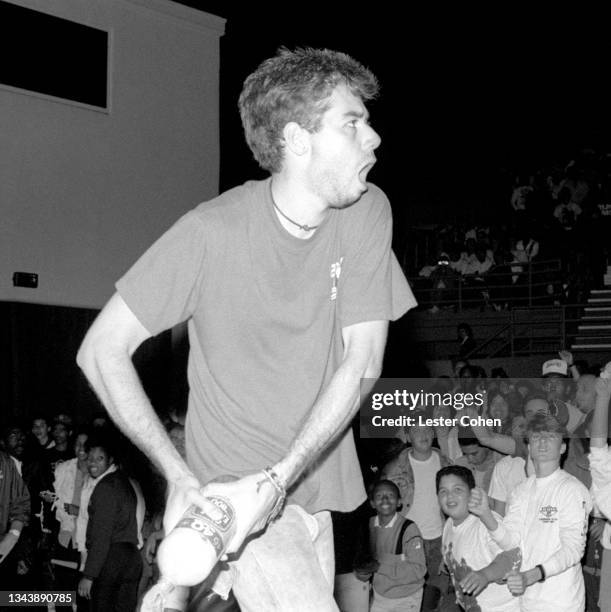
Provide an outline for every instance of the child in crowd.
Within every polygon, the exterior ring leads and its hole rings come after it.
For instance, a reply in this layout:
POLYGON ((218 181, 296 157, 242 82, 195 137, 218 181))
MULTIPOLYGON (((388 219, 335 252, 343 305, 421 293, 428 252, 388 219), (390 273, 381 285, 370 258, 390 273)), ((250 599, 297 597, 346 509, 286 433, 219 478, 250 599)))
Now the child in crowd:
POLYGON ((371 548, 379 565, 373 576, 373 600, 371 612, 419 612, 422 600, 424 579, 427 570, 423 542, 419 530, 415 523, 398 513, 400 505, 400 493, 398 487, 390 480, 380 480, 373 487, 370 500, 372 506, 376 512, 376 516, 371 518, 370 523, 371 548))
POLYGON ((440 506, 448 517, 444 527, 442 542, 444 560, 454 584, 457 602, 466 612, 516 612, 520 610, 519 599, 511 594, 505 584, 498 584, 510 571, 519 569, 520 563, 519 549, 505 552, 493 541, 485 527, 478 517, 469 513, 468 504, 475 481, 471 470, 462 466, 450 466, 442 469, 437 473, 436 484, 440 506))
MULTIPOLYGON (((388 463, 382 470, 382 477, 392 481, 398 486, 401 495, 400 499, 403 506, 401 512, 407 518, 416 523, 422 535, 428 573, 423 599, 422 612, 434 612, 446 596, 449 584, 447 577, 440 574, 441 556, 441 537, 444 519, 438 504, 435 486, 435 476, 438 470, 451 462, 436 449, 432 447, 434 436, 434 428, 424 425, 414 425, 406 428, 406 436, 411 446, 400 453, 396 459, 388 463)), ((414 412, 415 419, 424 413, 414 412)))

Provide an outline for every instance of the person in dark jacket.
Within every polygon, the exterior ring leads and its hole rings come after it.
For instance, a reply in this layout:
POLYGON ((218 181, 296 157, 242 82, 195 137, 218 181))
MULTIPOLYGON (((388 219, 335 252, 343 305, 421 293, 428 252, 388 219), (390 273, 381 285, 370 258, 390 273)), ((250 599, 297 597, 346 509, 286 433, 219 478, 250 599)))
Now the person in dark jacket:
POLYGON ((91 495, 88 507, 89 516, 86 539, 87 555, 82 577, 77 589, 81 596, 91 599, 91 612, 132 612, 136 609, 138 583, 142 569, 142 562, 138 547, 136 511, 137 499, 133 488, 127 476, 114 462, 114 455, 106 441, 93 439, 88 444, 88 466, 90 477, 99 479, 91 495))
POLYGON ((27 525, 30 517, 30 497, 26 486, 19 473, 16 465, 12 458, 4 452, 0 450, 0 588, 7 589, 14 585, 14 574, 15 568, 11 554, 20 537, 23 527, 27 525))

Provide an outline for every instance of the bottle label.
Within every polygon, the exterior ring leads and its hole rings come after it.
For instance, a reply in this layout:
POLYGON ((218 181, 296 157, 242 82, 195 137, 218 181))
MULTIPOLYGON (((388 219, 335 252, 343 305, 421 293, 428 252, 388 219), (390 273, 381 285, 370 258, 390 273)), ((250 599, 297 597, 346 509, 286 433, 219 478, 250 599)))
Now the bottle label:
POLYGON ((219 497, 209 497, 208 499, 215 508, 208 512, 201 508, 195 505, 190 506, 177 524, 175 528, 187 528, 196 531, 205 540, 211 543, 216 552, 217 556, 221 555, 226 545, 223 539, 227 535, 227 531, 232 527, 235 515, 235 511, 227 499, 219 497))

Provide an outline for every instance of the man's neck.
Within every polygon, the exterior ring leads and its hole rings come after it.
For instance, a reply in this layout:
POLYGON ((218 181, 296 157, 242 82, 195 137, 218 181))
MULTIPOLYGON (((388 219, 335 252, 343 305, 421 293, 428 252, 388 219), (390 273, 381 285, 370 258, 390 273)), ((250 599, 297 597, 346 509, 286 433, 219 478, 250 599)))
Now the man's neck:
POLYGON ((66 451, 68 447, 68 443, 66 442, 61 444, 56 442, 55 449, 61 452, 66 451))
POLYGON ((415 459, 420 461, 424 461, 428 460, 431 456, 433 452, 432 448, 429 448, 428 451, 424 452, 420 451, 416 449, 412 448, 412 455, 415 459))
MULTIPOLYGON (((272 175, 271 186, 271 193, 274 204, 285 215, 290 218, 293 222, 315 228, 323 222, 327 214, 329 206, 317 196, 306 189, 301 181, 292 180, 282 173, 272 175)), ((280 222, 287 231, 298 238, 306 239, 312 236, 316 231, 304 231, 289 221, 276 210, 273 210, 280 222)))
POLYGON ((558 461, 538 462, 534 462, 535 472, 536 478, 544 478, 554 473, 560 466, 558 461))

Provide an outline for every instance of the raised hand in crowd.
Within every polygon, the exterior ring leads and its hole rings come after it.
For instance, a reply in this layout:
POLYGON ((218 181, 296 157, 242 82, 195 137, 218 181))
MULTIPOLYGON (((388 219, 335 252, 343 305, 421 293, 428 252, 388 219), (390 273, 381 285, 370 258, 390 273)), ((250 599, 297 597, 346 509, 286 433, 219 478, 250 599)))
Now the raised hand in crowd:
POLYGON ((609 406, 611 399, 611 361, 603 369, 595 384, 596 394, 596 399, 594 413, 591 428, 591 447, 598 448, 606 447, 608 434, 608 416, 609 406))

